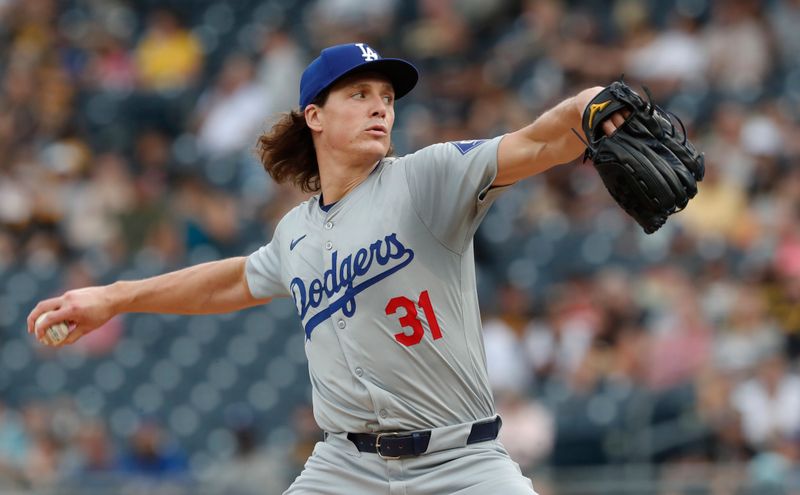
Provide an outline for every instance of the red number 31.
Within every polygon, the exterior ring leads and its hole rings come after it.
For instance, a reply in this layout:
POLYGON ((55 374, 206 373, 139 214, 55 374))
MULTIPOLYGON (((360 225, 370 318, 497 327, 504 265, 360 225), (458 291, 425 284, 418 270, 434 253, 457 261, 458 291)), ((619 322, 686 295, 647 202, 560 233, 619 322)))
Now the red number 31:
POLYGON ((398 318, 403 328, 409 328, 410 332, 399 332, 394 335, 397 341, 406 346, 410 346, 418 344, 422 340, 424 333, 424 329, 422 323, 418 317, 417 305, 423 310, 424 316, 430 327, 431 333, 434 340, 441 338, 442 335, 427 289, 420 294, 418 304, 408 298, 403 296, 395 297, 388 301, 385 309, 386 315, 392 315, 396 313, 399 308, 403 308, 406 314, 398 318))

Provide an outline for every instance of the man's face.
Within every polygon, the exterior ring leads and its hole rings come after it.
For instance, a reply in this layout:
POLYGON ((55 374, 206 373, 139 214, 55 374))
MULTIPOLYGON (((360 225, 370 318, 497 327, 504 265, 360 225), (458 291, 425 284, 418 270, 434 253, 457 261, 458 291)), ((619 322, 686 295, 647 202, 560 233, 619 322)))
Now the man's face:
POLYGON ((346 154, 348 159, 373 162, 385 157, 390 147, 390 136, 394 121, 394 90, 390 82, 386 77, 376 73, 364 73, 348 77, 332 86, 325 104, 312 110, 306 110, 306 117, 310 127, 316 132, 322 148, 318 147, 318 152, 328 150, 334 153, 340 152, 346 154))

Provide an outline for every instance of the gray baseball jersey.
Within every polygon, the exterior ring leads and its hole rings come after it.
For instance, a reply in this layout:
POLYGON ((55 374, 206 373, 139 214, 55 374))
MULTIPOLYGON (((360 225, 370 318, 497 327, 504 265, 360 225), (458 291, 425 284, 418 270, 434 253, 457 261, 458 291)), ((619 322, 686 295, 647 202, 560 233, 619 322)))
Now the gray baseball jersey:
POLYGON ((504 188, 489 188, 496 174, 499 138, 436 144, 404 157, 383 159, 362 183, 329 208, 322 208, 318 195, 294 208, 278 224, 271 242, 248 256, 246 274, 250 290, 255 297, 290 296, 294 299, 305 333, 315 417, 320 427, 329 432, 405 431, 439 427, 483 419, 496 414, 487 377, 475 277, 472 237, 491 203, 504 188))

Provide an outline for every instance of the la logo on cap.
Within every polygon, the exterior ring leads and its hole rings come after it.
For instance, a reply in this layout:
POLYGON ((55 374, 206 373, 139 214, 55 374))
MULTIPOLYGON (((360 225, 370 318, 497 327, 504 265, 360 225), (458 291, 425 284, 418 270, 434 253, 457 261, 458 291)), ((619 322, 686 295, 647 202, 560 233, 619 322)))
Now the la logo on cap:
POLYGON ((380 59, 380 55, 367 45, 363 43, 355 43, 355 45, 359 47, 362 53, 362 57, 366 61, 372 61, 380 59))

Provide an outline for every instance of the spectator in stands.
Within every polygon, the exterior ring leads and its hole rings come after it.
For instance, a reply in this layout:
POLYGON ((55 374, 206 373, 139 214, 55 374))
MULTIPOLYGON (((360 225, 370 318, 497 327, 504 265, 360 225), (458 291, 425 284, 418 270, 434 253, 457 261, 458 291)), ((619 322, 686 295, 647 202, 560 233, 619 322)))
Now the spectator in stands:
POLYGON ((91 44, 92 50, 86 73, 86 83, 87 87, 118 94, 126 94, 134 90, 136 83, 136 66, 132 54, 127 45, 125 40, 110 32, 100 30, 94 36, 91 44))
POLYGON ((26 484, 36 490, 49 490, 56 486, 62 475, 61 457, 63 448, 51 432, 46 431, 42 433, 33 435, 30 448, 26 457, 23 467, 26 484))
POLYGON ((163 429, 159 424, 152 420, 146 419, 140 423, 128 440, 128 445, 120 460, 120 467, 122 471, 130 475, 163 478, 183 477, 187 474, 188 466, 188 460, 185 454, 163 429))
POLYGON ((737 238, 742 230, 748 227, 749 220, 747 198, 743 190, 732 183, 724 180, 719 169, 719 165, 715 158, 709 157, 707 171, 702 184, 698 189, 702 189, 702 193, 695 197, 698 201, 687 207, 683 214, 675 221, 680 223, 689 231, 693 238, 700 239, 710 239, 722 242, 723 239, 732 239, 737 238))
POLYGON ((740 413, 730 406, 732 389, 736 383, 734 375, 730 375, 710 369, 700 374, 695 381, 694 387, 696 396, 692 418, 698 421, 705 430, 703 434, 704 452, 706 460, 711 462, 730 463, 745 462, 753 455, 753 451, 748 445, 743 433, 740 413))
POLYGON ((780 352, 764 357, 759 364, 754 377, 738 385, 732 395, 732 406, 741 414, 744 433, 749 445, 756 450, 771 446, 780 438, 796 436, 800 431, 800 376, 790 370, 784 356, 780 352))
POLYGON ((713 0, 711 23, 703 30, 710 62, 707 74, 711 82, 726 95, 751 100, 759 96, 773 63, 772 56, 769 45, 769 39, 760 7, 760 2, 756 0, 747 0, 732 2, 721 0, 713 0))
POLYGON ((146 30, 135 49, 135 57, 140 86, 145 90, 166 92, 184 89, 195 83, 203 64, 203 53, 199 40, 183 26, 177 12, 161 7, 150 13, 146 30))
MULTIPOLYGON (((265 35, 261 51, 256 68, 256 79, 268 96, 268 107, 264 110, 267 116, 274 117, 276 113, 293 110, 294 103, 299 97, 299 89, 300 75, 307 64, 304 53, 295 39, 284 29, 278 29, 265 35)), ((262 127, 267 128, 266 123, 262 127)))
POLYGON ((135 200, 135 192, 132 178, 126 160, 118 154, 110 153, 94 158, 93 165, 81 180, 77 180, 65 187, 62 211, 65 211, 64 233, 70 245, 79 250, 99 250, 110 254, 122 244, 119 216, 132 208, 135 200))
POLYGON ((87 420, 80 425, 77 433, 73 450, 66 455, 67 475, 76 478, 82 478, 94 476, 100 477, 115 472, 119 463, 106 428, 105 424, 97 418, 87 420))
POLYGON ((639 41, 643 43, 632 46, 626 55, 627 74, 649 85, 655 94, 670 95, 682 89, 689 90, 705 83, 703 74, 709 62, 707 51, 700 34, 700 21, 679 11, 670 14, 666 29, 659 29, 654 26, 646 27, 639 41))
POLYGON ((648 384, 652 389, 661 390, 689 383, 707 365, 712 346, 712 330, 705 320, 696 297, 691 280, 685 272, 672 267, 664 267, 652 272, 650 279, 654 284, 654 298, 651 302, 651 316, 648 325, 651 335, 649 340, 650 344, 647 354, 648 374, 648 384))
POLYGON ((202 94, 195 110, 198 144, 201 152, 215 158, 249 150, 263 128, 269 112, 274 105, 266 88, 255 79, 253 63, 247 55, 240 53, 233 53, 226 58, 221 71, 213 85, 202 94))
POLYGON ((526 340, 531 329, 529 322, 529 296, 523 290, 507 284, 499 289, 496 297, 498 308, 497 315, 483 321, 483 334, 489 380, 492 388, 498 390, 515 391, 521 394, 526 393, 533 384, 534 368, 526 348, 526 340))
POLYGON ((214 464, 202 474, 205 483, 224 493, 234 495, 280 495, 284 487, 290 483, 291 467, 287 465, 289 461, 282 449, 265 446, 260 437, 260 429, 256 423, 256 419, 248 409, 234 408, 228 410, 226 416, 227 427, 235 439, 235 450, 231 458, 214 464))
POLYGON ((397 0, 374 0, 367 3, 359 0, 315 0, 308 11, 308 22, 316 27, 309 33, 316 45, 327 46, 342 43, 352 39, 362 39, 368 43, 383 39, 392 29, 397 0))
POLYGON ((544 381, 552 380, 563 383, 571 383, 583 361, 592 344, 598 323, 596 310, 589 301, 591 296, 574 284, 565 284, 553 292, 559 295, 548 302, 543 320, 534 322, 534 326, 526 343, 527 350, 532 360, 538 379, 544 381))
POLYGON ((780 351, 783 344, 782 337, 779 330, 767 313, 764 299, 757 288, 741 283, 737 288, 737 294, 725 319, 717 330, 715 338, 714 349, 717 368, 730 373, 737 373, 743 377, 748 372, 754 369, 765 356, 772 355, 780 351))

